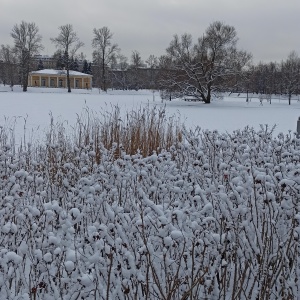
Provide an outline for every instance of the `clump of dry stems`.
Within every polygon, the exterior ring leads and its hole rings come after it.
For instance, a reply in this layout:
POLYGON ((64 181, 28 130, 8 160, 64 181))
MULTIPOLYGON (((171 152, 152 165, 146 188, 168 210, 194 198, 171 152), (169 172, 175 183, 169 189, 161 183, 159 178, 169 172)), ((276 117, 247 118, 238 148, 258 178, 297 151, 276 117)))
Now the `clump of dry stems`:
POLYGON ((180 122, 179 117, 174 115, 170 117, 166 114, 165 107, 158 107, 148 105, 127 111, 123 116, 119 106, 113 106, 105 111, 95 112, 86 107, 80 116, 78 114, 77 121, 72 130, 68 132, 63 122, 54 123, 53 117, 51 120, 51 125, 47 137, 47 144, 55 144, 63 141, 75 145, 79 148, 86 146, 90 146, 94 152, 98 163, 101 155, 101 148, 110 149, 114 148, 114 152, 115 158, 119 157, 122 151, 131 155, 139 153, 144 157, 150 155, 154 152, 158 152, 169 149, 172 145, 176 145, 182 141, 182 128, 180 122))

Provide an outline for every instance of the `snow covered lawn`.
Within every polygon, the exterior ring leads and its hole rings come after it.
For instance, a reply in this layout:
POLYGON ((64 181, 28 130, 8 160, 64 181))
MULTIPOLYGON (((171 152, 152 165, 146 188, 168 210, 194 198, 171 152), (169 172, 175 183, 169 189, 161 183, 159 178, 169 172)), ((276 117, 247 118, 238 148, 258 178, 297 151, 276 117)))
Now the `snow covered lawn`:
POLYGON ((185 123, 187 128, 193 128, 198 125, 203 129, 216 130, 223 132, 229 132, 249 126, 257 130, 260 124, 267 124, 271 127, 276 125, 274 133, 277 134, 281 132, 286 134, 290 129, 293 133, 296 129, 296 125, 300 112, 300 103, 298 99, 294 99, 291 106, 289 106, 286 99, 273 99, 271 105, 264 100, 262 107, 257 97, 254 95, 250 103, 246 103, 245 95, 226 97, 222 100, 215 101, 208 105, 196 102, 186 102, 181 100, 165 101, 162 103, 158 93, 153 94, 151 91, 110 91, 107 93, 99 93, 98 89, 88 90, 74 90, 69 95, 65 89, 35 88, 29 88, 27 93, 23 93, 19 87, 15 87, 12 93, 9 87, 0 86, 0 123, 2 126, 6 118, 12 123, 16 117, 18 121, 17 132, 23 133, 24 118, 27 118, 27 129, 35 128, 43 129, 49 126, 50 120, 50 112, 55 119, 66 120, 68 124, 72 124, 76 121, 77 115, 81 113, 84 107, 88 107, 90 110, 99 111, 111 110, 111 106, 118 105, 123 111, 130 110, 134 107, 139 107, 148 103, 152 105, 166 105, 167 111, 171 115, 176 114, 180 114, 181 120, 185 123))

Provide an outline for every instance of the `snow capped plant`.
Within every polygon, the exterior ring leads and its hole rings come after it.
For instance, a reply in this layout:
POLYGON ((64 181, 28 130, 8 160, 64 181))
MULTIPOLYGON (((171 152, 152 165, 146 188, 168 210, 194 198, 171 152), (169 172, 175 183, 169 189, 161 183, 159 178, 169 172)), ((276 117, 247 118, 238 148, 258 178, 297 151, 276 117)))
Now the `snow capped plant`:
POLYGON ((143 156, 140 152, 128 153, 115 144, 107 150, 99 141, 79 142, 63 135, 47 137, 46 145, 34 145, 21 150, 7 144, 7 140, 0 142, 0 296, 4 299, 294 299, 300 294, 300 263, 299 259, 300 215, 299 195, 300 191, 300 140, 290 135, 273 137, 271 132, 263 128, 257 132, 249 128, 228 134, 198 130, 191 132, 182 130, 185 142, 176 143, 167 150, 159 149, 151 154, 143 156))

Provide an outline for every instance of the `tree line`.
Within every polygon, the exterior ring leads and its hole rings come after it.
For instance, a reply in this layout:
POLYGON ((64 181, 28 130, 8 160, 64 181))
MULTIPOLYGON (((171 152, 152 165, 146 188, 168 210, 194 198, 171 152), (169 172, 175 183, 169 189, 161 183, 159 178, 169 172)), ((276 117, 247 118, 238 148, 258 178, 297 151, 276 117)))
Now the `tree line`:
MULTIPOLYGON (((122 54, 119 45, 113 41, 113 34, 108 27, 94 28, 93 33, 92 46, 94 50, 92 54, 92 62, 88 63, 83 53, 78 54, 78 50, 84 45, 71 24, 59 26, 57 36, 50 39, 57 48, 57 52, 52 56, 56 61, 56 68, 65 68, 67 75, 68 92, 71 92, 69 74, 69 70, 78 70, 78 61, 84 61, 81 71, 94 74, 94 86, 106 92, 108 88, 129 89, 135 89, 148 88, 160 90, 163 97, 170 99, 177 97, 210 103, 212 98, 216 97, 224 92, 242 92, 269 95, 270 103, 273 94, 287 94, 290 105, 292 96, 299 93, 300 65, 300 58, 296 52, 291 52, 288 57, 280 62, 252 64, 252 56, 249 52, 239 49, 237 45, 238 40, 236 28, 218 21, 212 23, 198 39, 194 42, 191 35, 186 33, 181 36, 174 35, 164 54, 159 57, 150 55, 144 63, 140 54, 137 50, 132 51, 130 61, 122 54)), ((13 27, 10 34, 13 39, 13 45, 1 45, 0 54, 0 78, 4 83, 8 83, 12 86, 16 83, 22 83, 23 91, 27 91, 28 77, 30 71, 34 69, 43 69, 43 62, 34 65, 35 57, 43 50, 42 37, 36 24, 23 21, 13 27)))

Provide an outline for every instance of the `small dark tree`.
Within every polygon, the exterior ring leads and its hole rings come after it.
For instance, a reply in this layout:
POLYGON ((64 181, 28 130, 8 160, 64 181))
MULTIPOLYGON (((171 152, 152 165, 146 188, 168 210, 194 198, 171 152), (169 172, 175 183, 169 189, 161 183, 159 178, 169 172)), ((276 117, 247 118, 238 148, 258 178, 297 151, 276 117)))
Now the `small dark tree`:
POLYGON ((88 63, 86 59, 85 59, 83 63, 83 66, 82 73, 88 74, 88 63))
POLYGON ((61 55, 60 55, 57 61, 57 64, 56 65, 58 70, 61 70, 65 68, 65 66, 64 57, 61 55))
POLYGON ((38 65, 37 69, 38 67, 38 70, 43 70, 44 68, 43 62, 40 58, 38 65))
POLYGON ((73 69, 71 70, 78 71, 79 70, 79 66, 77 58, 75 58, 73 62, 73 69))
POLYGON ((69 68, 70 70, 74 70, 74 59, 75 58, 71 57, 69 63, 69 68))
POLYGON ((57 50, 53 55, 53 59, 55 62, 55 66, 57 70, 62 70, 64 67, 63 55, 61 50, 57 50))
POLYGON ((91 61, 88 65, 87 74, 93 75, 92 74, 92 65, 91 61))

